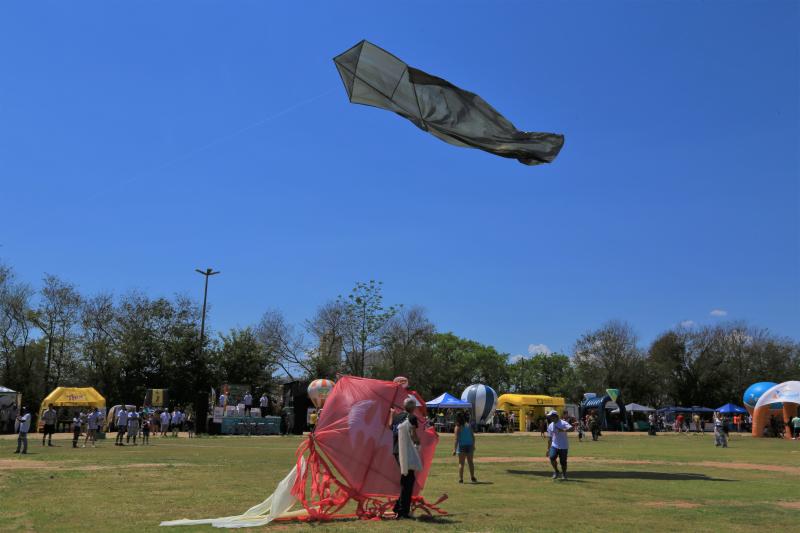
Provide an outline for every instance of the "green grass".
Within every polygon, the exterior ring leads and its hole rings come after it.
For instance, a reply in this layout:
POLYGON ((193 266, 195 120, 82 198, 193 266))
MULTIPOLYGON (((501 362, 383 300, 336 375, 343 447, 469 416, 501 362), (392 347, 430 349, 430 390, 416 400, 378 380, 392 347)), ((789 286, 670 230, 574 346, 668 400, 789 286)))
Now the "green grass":
MULTIPOLYGON (((450 497, 442 506, 451 514, 435 521, 398 522, 345 520, 326 524, 280 523, 266 528, 294 531, 528 531, 749 531, 769 529, 796 530, 800 521, 800 509, 784 506, 800 497, 800 441, 733 437, 729 449, 714 448, 712 436, 680 436, 606 435, 599 443, 571 441, 571 482, 553 482, 544 456, 544 442, 538 435, 478 436, 477 458, 504 458, 503 462, 477 463, 477 477, 488 484, 458 484, 455 459, 450 456, 452 436, 444 435, 424 494, 431 502, 444 492, 450 497), (748 463, 751 469, 736 468, 736 463, 748 463), (705 467, 700 462, 723 463, 705 467)), ((0 531, 67 531, 162 532, 215 531, 210 526, 158 529, 161 520, 236 515, 266 497, 292 466, 299 437, 237 437, 154 439, 151 446, 119 448, 104 440, 97 449, 72 449, 68 441, 58 440, 59 448, 43 448, 32 435, 27 459, 40 468, 20 468, 12 439, 0 438, 0 531)))

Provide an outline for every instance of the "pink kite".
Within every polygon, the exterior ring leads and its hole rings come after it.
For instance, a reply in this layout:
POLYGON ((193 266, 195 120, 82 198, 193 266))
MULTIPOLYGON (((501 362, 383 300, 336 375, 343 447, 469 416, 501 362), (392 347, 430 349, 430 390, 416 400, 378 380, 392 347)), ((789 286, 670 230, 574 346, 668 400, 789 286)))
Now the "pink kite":
POLYGON ((393 382, 346 376, 336 383, 323 408, 314 433, 309 435, 298 448, 296 465, 267 500, 240 515, 213 519, 161 522, 164 526, 206 524, 229 528, 262 526, 276 519, 325 520, 347 516, 365 519, 376 519, 392 515, 391 509, 400 492, 400 469, 392 453, 393 439, 390 421, 392 413, 399 412, 409 395, 417 401, 416 415, 419 421, 420 452, 423 468, 417 473, 411 506, 429 515, 433 513, 447 514, 436 506, 446 499, 444 495, 432 504, 420 496, 427 478, 438 441, 438 436, 433 428, 427 426, 425 404, 417 394, 393 382), (356 502, 355 514, 338 514, 351 501, 356 502), (304 509, 290 511, 298 501, 304 509))

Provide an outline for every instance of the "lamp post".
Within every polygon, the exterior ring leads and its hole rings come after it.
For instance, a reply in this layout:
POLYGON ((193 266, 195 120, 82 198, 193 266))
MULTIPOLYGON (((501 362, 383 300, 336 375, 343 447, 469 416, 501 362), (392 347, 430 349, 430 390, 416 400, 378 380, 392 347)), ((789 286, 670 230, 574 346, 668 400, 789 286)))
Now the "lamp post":
POLYGON ((205 382, 205 368, 201 368, 204 345, 204 332, 207 301, 208 281, 210 276, 216 275, 221 272, 208 268, 204 271, 199 269, 194 270, 205 277, 204 295, 201 319, 201 324, 200 341, 197 358, 196 373, 197 384, 196 391, 195 410, 197 429, 198 434, 206 432, 207 418, 207 407, 208 402, 206 397, 208 385, 205 382))

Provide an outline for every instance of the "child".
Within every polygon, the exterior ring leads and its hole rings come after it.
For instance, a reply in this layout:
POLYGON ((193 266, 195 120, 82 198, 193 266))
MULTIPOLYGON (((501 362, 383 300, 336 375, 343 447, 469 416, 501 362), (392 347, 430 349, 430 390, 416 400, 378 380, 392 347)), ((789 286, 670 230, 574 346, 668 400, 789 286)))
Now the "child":
POLYGON ((142 439, 143 445, 149 445, 149 439, 151 423, 150 417, 149 415, 145 415, 142 422, 142 439))

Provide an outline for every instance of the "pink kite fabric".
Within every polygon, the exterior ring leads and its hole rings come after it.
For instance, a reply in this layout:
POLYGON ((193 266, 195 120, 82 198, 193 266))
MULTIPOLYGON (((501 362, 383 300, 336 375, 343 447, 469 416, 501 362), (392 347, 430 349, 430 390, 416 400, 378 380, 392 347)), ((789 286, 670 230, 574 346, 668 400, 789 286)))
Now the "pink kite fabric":
POLYGON ((437 506, 448 497, 443 495, 433 503, 426 502, 420 494, 427 478, 439 436, 427 424, 424 400, 398 383, 346 376, 337 382, 324 405, 315 430, 299 447, 296 454, 296 464, 267 499, 240 515, 208 519, 185 519, 162 522, 161 526, 175 526, 209 524, 215 527, 234 528, 264 526, 275 520, 328 520, 346 516, 364 519, 379 519, 385 516, 393 516, 392 507, 400 492, 400 467, 393 455, 393 436, 390 422, 392 415, 400 412, 409 395, 416 399, 419 424, 417 432, 421 442, 422 471, 417 472, 411 508, 429 514, 448 514, 437 506), (356 505, 355 513, 344 515, 339 513, 352 500, 356 505), (305 512, 289 512, 298 501, 303 507, 305 512))
POLYGON ((417 432, 421 442, 420 451, 423 467, 417 474, 414 492, 414 507, 428 513, 434 512, 446 514, 437 506, 446 496, 431 505, 419 496, 425 484, 438 441, 438 436, 432 427, 427 427, 425 405, 419 396, 397 383, 356 377, 345 376, 338 380, 326 402, 314 432, 299 448, 297 454, 299 475, 292 490, 293 495, 300 501, 309 513, 309 518, 319 520, 333 517, 351 499, 357 503, 357 516, 364 518, 375 518, 387 513, 400 491, 400 476, 398 463, 393 455, 393 436, 390 422, 393 414, 401 411, 405 400, 412 394, 417 401, 416 414, 420 424, 417 432))

